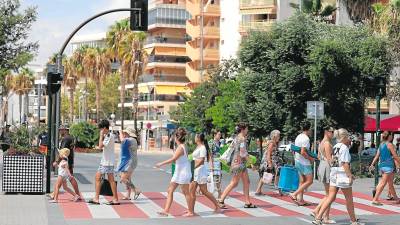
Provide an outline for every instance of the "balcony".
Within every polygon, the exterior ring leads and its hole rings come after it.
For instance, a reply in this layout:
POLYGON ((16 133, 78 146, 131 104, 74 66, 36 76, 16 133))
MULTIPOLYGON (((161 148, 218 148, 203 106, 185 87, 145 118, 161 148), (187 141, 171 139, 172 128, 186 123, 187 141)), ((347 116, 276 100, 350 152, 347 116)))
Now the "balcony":
POLYGON ((189 82, 188 78, 184 75, 180 75, 162 74, 153 74, 155 75, 150 74, 146 74, 139 77, 139 83, 159 82, 172 82, 183 83, 187 83, 189 82))
POLYGON ((189 63, 187 64, 186 65, 186 77, 191 81, 189 82, 196 83, 200 83, 201 79, 201 77, 200 70, 195 70, 189 63))
MULTIPOLYGON (((154 97, 154 94, 150 94, 146 93, 148 94, 140 94, 139 98, 139 102, 146 102, 150 101, 150 102, 154 101, 173 102, 182 102, 184 101, 184 97, 179 95, 172 95, 160 94, 156 94, 154 97)), ((130 99, 130 102, 132 102, 132 99, 130 99)), ((127 100, 129 100, 128 98, 127 100)))
POLYGON ((156 55, 150 55, 148 59, 148 63, 146 67, 146 70, 151 69, 157 67, 162 67, 177 68, 181 68, 185 67, 185 63, 191 60, 188 57, 184 56, 176 56, 156 55))
POLYGON ((156 44, 172 44, 183 45, 185 44, 187 40, 184 38, 173 38, 157 36, 151 36, 146 39, 145 45, 156 44))
POLYGON ((276 0, 240 0, 240 9, 257 8, 272 7, 276 6, 276 0))
POLYGON ((215 0, 214 3, 215 4, 207 4, 207 0, 188 0, 186 2, 186 9, 192 16, 193 17, 200 15, 201 15, 201 11, 200 7, 201 1, 205 2, 204 3, 204 11, 203 9, 204 16, 210 16, 219 17, 220 15, 220 9, 219 0, 215 0))
MULTIPOLYGON (((186 44, 186 48, 187 56, 193 61, 200 61, 201 59, 200 48, 195 45, 197 45, 196 41, 191 41, 193 42, 189 42, 186 44), (197 47, 193 47, 193 45, 195 46, 197 47)), ((208 61, 219 61, 219 50, 216 48, 204 48, 203 51, 203 60, 208 61)))
POLYGON ((247 33, 250 31, 265 31, 271 28, 271 26, 277 21, 275 20, 265 20, 261 21, 258 21, 242 22, 239 29, 240 33, 247 33))
MULTIPOLYGON (((200 25, 196 20, 192 19, 193 20, 188 20, 186 23, 186 31, 189 36, 193 38, 191 39, 201 38, 200 25)), ((213 39, 219 39, 220 34, 220 30, 219 27, 215 26, 204 26, 203 29, 203 36, 204 38, 213 39)))

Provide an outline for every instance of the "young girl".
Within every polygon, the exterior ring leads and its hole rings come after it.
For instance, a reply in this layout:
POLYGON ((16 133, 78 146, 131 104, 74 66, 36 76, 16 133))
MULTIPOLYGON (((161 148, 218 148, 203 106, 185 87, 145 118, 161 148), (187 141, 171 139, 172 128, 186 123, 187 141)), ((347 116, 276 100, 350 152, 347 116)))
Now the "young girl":
MULTIPOLYGON (((58 203, 58 198, 59 190, 63 183, 70 179, 71 176, 70 172, 68 168, 68 157, 70 153, 70 151, 68 148, 64 148, 59 151, 59 155, 60 157, 56 164, 58 164, 58 177, 54 187, 54 195, 53 200, 49 201, 53 203, 58 203)), ((80 200, 80 196, 72 191, 66 184, 65 186, 63 186, 64 190, 70 194, 73 195, 73 201, 77 201, 80 200)))
POLYGON ((188 157, 188 153, 185 145, 186 131, 184 128, 178 128, 178 129, 175 135, 175 141, 178 146, 172 158, 169 159, 160 163, 156 164, 157 169, 158 168, 164 165, 171 164, 173 161, 176 164, 175 171, 168 188, 168 194, 167 199, 164 210, 157 213, 161 216, 168 216, 171 205, 173 201, 173 194, 177 187, 181 186, 182 193, 184 194, 188 207, 188 213, 185 215, 192 215, 195 213, 189 208, 190 203, 189 186, 192 177, 190 163, 188 157))

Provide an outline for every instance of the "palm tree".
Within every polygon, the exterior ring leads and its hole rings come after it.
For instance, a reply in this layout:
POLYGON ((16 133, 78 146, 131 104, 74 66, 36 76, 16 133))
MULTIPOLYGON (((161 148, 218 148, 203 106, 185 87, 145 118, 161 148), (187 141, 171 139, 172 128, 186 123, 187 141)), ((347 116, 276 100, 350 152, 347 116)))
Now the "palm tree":
POLYGON ((34 78, 33 71, 27 68, 22 68, 20 72, 17 76, 14 77, 14 80, 12 88, 13 92, 19 95, 19 105, 20 119, 20 123, 22 123, 22 96, 25 95, 25 113, 24 111, 25 116, 28 116, 28 104, 29 102, 28 95, 31 89, 33 88, 34 84, 34 78))
POLYGON ((323 7, 322 0, 300 0, 301 2, 301 9, 300 8, 300 4, 292 3, 289 4, 294 8, 300 9, 301 11, 307 14, 311 14, 315 19, 315 20, 319 21, 332 22, 332 17, 335 12, 337 8, 335 5, 329 4, 323 7))
POLYGON ((111 63, 109 55, 106 49, 102 48, 96 48, 96 58, 95 73, 91 74, 94 75, 90 78, 95 82, 96 88, 96 118, 99 122, 100 117, 100 113, 101 89, 101 83, 106 77, 108 75, 111 73, 111 63))
POLYGON ((74 93, 76 89, 78 78, 75 74, 75 67, 74 62, 72 58, 68 58, 63 60, 64 70, 64 76, 63 83, 65 86, 69 88, 69 99, 70 103, 69 114, 70 123, 72 123, 74 118, 74 93))
POLYGON ((351 20, 356 23, 363 22, 371 17, 372 9, 371 7, 373 3, 373 1, 369 0, 339 0, 339 7, 342 3, 346 8, 348 13, 351 20))
MULTIPOLYGON (((92 48, 86 48, 83 58, 82 64, 84 69, 85 83, 85 89, 87 93, 87 80, 88 78, 92 78, 94 81, 96 74, 96 53, 97 55, 96 49, 92 48)), ((86 107, 85 114, 85 120, 87 120, 87 110, 88 112, 87 105, 87 100, 85 103, 86 107)))
MULTIPOLYGON (((121 54, 120 48, 121 48, 124 37, 127 33, 131 32, 130 29, 129 20, 127 19, 123 19, 125 20, 117 21, 115 24, 110 27, 107 33, 106 37, 106 41, 109 53, 110 53, 110 57, 117 61, 122 62, 123 57, 121 54)), ((127 71, 122 71, 121 75, 120 84, 121 88, 120 89, 120 99, 121 107, 120 111, 121 117, 121 129, 124 129, 124 110, 125 92, 126 78, 127 74, 125 72, 127 71)))
POLYGON ((138 105, 139 93, 138 89, 139 77, 143 73, 143 69, 145 65, 147 60, 147 56, 143 49, 143 43, 146 38, 146 34, 143 32, 130 32, 126 34, 121 44, 120 54, 123 58, 122 62, 122 69, 127 76, 128 79, 133 81, 134 86, 133 93, 133 110, 134 122, 135 130, 138 131, 137 123, 138 105))
MULTIPOLYGON (((85 73, 83 60, 85 55, 85 53, 88 47, 87 46, 83 46, 74 51, 74 52, 71 58, 73 66, 73 70, 76 77, 77 81, 83 78, 85 78, 85 92, 87 92, 87 77, 85 73)), ((84 100, 84 104, 87 109, 87 101, 85 96, 84 100)), ((87 120, 87 110, 85 110, 85 120, 87 120)))

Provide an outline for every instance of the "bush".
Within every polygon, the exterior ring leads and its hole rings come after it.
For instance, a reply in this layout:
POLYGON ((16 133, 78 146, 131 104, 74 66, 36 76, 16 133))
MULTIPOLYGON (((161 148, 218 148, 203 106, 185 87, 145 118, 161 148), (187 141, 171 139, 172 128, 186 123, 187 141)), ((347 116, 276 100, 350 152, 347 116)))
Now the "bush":
POLYGON ((99 132, 98 128, 94 125, 87 122, 79 122, 81 123, 73 124, 70 128, 70 133, 76 140, 76 147, 83 148, 92 148, 98 143, 99 137, 99 132))

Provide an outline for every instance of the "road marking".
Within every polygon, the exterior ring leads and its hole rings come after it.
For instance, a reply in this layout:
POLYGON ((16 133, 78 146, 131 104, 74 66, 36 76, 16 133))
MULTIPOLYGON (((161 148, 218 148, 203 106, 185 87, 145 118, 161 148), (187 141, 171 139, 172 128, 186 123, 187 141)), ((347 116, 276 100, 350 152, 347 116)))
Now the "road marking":
MULTIPOLYGON (((148 218, 147 214, 146 214, 140 209, 132 202, 131 201, 121 200, 123 196, 122 193, 118 193, 118 197, 120 201, 120 205, 115 205, 111 206, 121 218, 148 218)), ((106 196, 105 195, 105 199, 108 201, 112 201, 112 197, 106 196)))
POLYGON ((162 208, 151 200, 142 194, 141 194, 137 200, 131 200, 131 202, 132 202, 145 213, 147 214, 149 218, 174 218, 173 216, 165 217, 161 217, 156 213, 163 211, 163 208, 162 208))
MULTIPOLYGON (((150 200, 156 203, 159 207, 164 208, 166 202, 166 198, 162 193, 156 192, 147 192, 143 194, 150 200)), ((177 217, 181 217, 187 209, 183 206, 174 201, 171 206, 170 210, 170 214, 173 216, 177 217)))
MULTIPOLYGON (((100 196, 99 200, 101 204, 99 205, 94 205, 87 203, 87 204, 92 216, 92 218, 96 219, 105 218, 120 218, 120 216, 116 213, 114 209, 108 205, 105 205, 106 201, 107 202, 105 198, 102 196, 100 196)), ((93 198, 95 194, 94 192, 86 192, 82 194, 85 199, 93 199, 93 198)))
MULTIPOLYGON (((213 209, 205 205, 198 201, 196 201, 195 206, 195 213, 199 215, 201 217, 226 217, 225 215, 221 214, 215 214, 213 209)), ((181 193, 179 192, 175 192, 174 195, 174 201, 175 201, 180 204, 180 205, 185 206, 187 205, 185 196, 181 193)), ((165 196, 167 196, 167 193, 165 192, 161 193, 165 196)))
POLYGON ((232 196, 228 197, 230 198, 225 199, 225 202, 231 206, 250 215, 250 216, 257 217, 268 217, 273 215, 274 214, 269 212, 269 213, 262 209, 258 208, 254 208, 250 209, 244 208, 245 201, 238 200, 238 199, 232 196))
POLYGON ((299 217, 295 217, 298 219, 307 223, 313 224, 311 223, 313 222, 304 218, 299 217))
MULTIPOLYGON (((304 195, 304 199, 307 201, 313 202, 317 202, 321 201, 322 197, 326 195, 318 195, 318 193, 310 192, 306 192, 304 195)), ((334 209, 340 210, 346 213, 343 214, 347 214, 347 211, 346 204, 342 204, 341 202, 336 202, 336 201, 332 203, 331 208, 334 209)), ((374 215, 377 213, 372 212, 362 209, 355 207, 355 214, 358 215, 374 215)))

